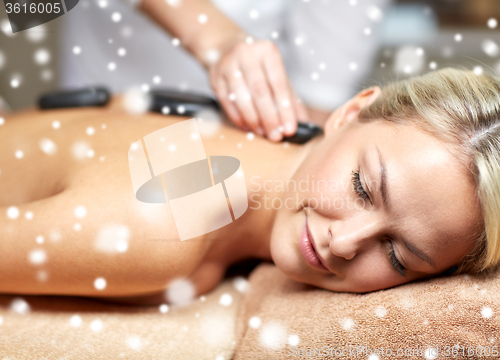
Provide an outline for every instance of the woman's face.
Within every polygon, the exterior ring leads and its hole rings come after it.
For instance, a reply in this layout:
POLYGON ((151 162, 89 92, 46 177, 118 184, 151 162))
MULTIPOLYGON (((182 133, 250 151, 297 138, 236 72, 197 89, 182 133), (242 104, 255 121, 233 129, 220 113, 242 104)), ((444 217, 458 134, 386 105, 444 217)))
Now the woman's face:
POLYGON ((293 209, 283 207, 278 211, 271 239, 271 254, 276 265, 288 276, 298 281, 339 292, 367 292, 391 287, 440 273, 457 263, 460 258, 471 250, 474 244, 472 234, 481 227, 480 209, 474 190, 458 160, 452 155, 450 146, 427 134, 412 124, 399 125, 381 119, 362 123, 356 118, 335 128, 341 115, 338 110, 330 118, 325 126, 325 137, 317 144, 297 170, 290 183, 284 198, 300 199, 293 209), (395 255, 391 261, 392 249, 395 255), (308 238, 307 228, 312 239, 308 238))

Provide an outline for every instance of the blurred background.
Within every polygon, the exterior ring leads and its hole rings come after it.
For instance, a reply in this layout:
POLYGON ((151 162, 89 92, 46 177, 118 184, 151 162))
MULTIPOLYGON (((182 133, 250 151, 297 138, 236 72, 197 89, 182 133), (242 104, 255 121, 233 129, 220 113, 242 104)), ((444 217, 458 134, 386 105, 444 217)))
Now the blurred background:
MULTIPOLYGON (((373 14, 380 17, 381 27, 377 37, 380 44, 370 75, 359 86, 382 84, 448 66, 461 66, 478 72, 487 71, 500 73, 500 0, 397 0, 381 14, 373 14)), ((58 69, 58 45, 61 35, 61 18, 28 30, 13 34, 10 28, 3 2, 0 6, 0 95, 11 110, 15 110, 36 105, 37 97, 42 93, 59 88, 58 69)), ((346 71, 355 71, 356 65, 351 63, 346 71)), ((365 28, 365 36, 372 36, 370 29, 365 28)), ((87 1, 94 0, 80 0, 79 7, 87 1)))

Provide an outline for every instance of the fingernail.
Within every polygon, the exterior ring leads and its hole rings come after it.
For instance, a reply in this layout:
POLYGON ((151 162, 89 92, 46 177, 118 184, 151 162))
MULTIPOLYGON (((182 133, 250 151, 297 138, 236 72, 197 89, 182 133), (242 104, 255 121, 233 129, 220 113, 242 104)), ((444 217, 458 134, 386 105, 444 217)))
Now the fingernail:
POLYGON ((293 124, 289 123, 286 123, 284 127, 285 129, 285 133, 290 134, 294 133, 293 132, 293 128, 294 130, 293 124))
POLYGON ((278 129, 274 129, 270 132, 269 136, 269 140, 270 139, 274 141, 278 141, 281 140, 281 133, 278 129))
POLYGON ((255 132, 259 135, 262 136, 264 133, 264 129, 262 127, 258 127, 255 132))

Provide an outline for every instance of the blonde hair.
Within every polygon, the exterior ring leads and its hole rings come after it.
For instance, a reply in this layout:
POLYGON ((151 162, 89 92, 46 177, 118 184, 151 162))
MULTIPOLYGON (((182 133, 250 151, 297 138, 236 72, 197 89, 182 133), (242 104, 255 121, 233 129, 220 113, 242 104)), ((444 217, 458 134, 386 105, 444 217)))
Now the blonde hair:
POLYGON ((476 273, 494 271, 500 264, 500 78, 486 73, 479 75, 471 71, 451 68, 444 69, 384 86, 382 92, 373 104, 360 110, 359 119, 372 119, 381 118, 398 123, 413 122, 436 137, 456 145, 467 169, 469 177, 475 185, 477 197, 480 202, 483 222, 480 233, 474 234, 476 241, 473 250, 464 256, 458 264, 458 273, 476 273))

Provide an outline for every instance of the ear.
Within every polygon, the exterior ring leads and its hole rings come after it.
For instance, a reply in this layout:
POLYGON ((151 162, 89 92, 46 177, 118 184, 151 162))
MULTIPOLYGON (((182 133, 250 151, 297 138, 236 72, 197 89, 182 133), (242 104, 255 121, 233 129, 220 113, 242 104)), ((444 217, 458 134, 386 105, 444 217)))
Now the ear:
POLYGON ((344 124, 349 123, 357 118, 361 109, 372 104, 381 93, 381 87, 375 86, 363 90, 335 111, 327 120, 324 127, 325 136, 334 131, 344 124))

